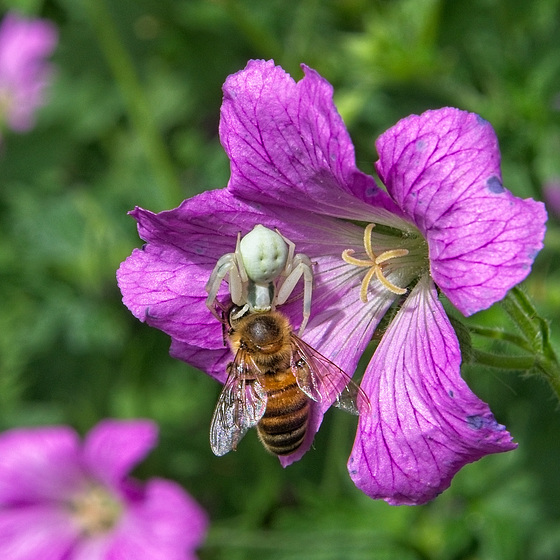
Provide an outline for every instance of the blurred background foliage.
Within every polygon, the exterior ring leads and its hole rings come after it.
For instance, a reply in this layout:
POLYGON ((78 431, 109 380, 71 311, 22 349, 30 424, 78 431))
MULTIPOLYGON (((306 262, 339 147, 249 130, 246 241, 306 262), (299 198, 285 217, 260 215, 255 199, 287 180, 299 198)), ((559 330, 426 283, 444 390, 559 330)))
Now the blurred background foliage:
MULTIPOLYGON (((351 484, 345 468, 356 420, 334 411, 328 414, 312 451, 286 471, 262 449, 254 433, 249 433, 237 453, 215 458, 208 445, 209 424, 220 387, 207 376, 169 358, 167 336, 138 322, 121 304, 114 271, 140 241, 127 211, 138 205, 157 211, 177 206, 183 198, 227 183, 230 168, 217 134, 222 85, 227 75, 243 68, 249 58, 273 58, 299 80, 301 61, 315 68, 335 86, 335 99, 355 142, 359 167, 372 173, 375 137, 408 113, 449 105, 476 112, 492 122, 501 141, 504 181, 516 195, 543 200, 543 187, 560 179, 560 0, 302 0, 4 0, 2 7, 53 20, 59 28, 60 43, 54 59, 58 69, 47 106, 40 111, 37 127, 27 135, 5 134, 0 149, 0 427, 66 422, 84 432, 103 417, 151 417, 161 425, 161 444, 136 473, 142 478, 155 474, 179 480, 205 507, 213 520, 208 539, 200 554, 203 559, 261 558, 445 560, 556 559, 560 557, 559 407, 545 384, 518 371, 499 371, 466 365, 463 375, 520 443, 517 452, 486 458, 461 470, 449 490, 425 507, 392 507, 365 497, 351 484)), ((546 244, 525 287, 551 325, 558 344, 560 308, 559 209, 551 207, 546 244)), ((497 308, 475 316, 471 323, 507 327, 507 317, 497 308)), ((508 348, 475 339, 475 346, 507 353, 508 348)))

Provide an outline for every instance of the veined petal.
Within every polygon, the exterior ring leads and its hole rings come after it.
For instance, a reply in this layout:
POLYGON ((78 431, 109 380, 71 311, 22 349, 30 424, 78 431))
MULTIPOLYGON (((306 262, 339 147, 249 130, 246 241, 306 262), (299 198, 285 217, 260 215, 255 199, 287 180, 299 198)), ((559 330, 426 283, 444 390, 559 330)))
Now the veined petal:
POLYGON ((79 485, 83 477, 79 460, 80 443, 77 434, 69 428, 61 426, 52 427, 20 428, 6 431, 0 435, 0 508, 11 505, 36 503, 46 500, 60 500, 72 493, 79 485))
POLYGON ((221 111, 220 132, 221 141, 231 161, 231 177, 228 188, 238 196, 261 203, 281 204, 295 208, 309 208, 311 201, 315 212, 344 218, 365 220, 375 212, 372 206, 387 210, 400 215, 400 210, 394 205, 385 192, 378 188, 372 178, 356 169, 353 144, 332 100, 333 87, 315 71, 303 65, 305 76, 299 83, 272 61, 251 60, 245 69, 228 77, 223 87, 224 97, 221 111))
POLYGON ((58 506, 51 504, 47 505, 35 505, 19 506, 0 510, 0 557, 7 560, 66 560, 70 558, 69 554, 79 537, 78 532, 70 521, 69 515, 58 506))
MULTIPOLYGON (((186 259, 182 260, 182 253, 175 248, 159 244, 148 244, 141 250, 135 249, 131 255, 122 263, 117 273, 118 284, 123 296, 123 302, 137 318, 179 340, 184 340, 196 344, 208 346, 209 341, 216 339, 220 329, 219 324, 205 305, 206 293, 204 288, 210 274, 205 272, 202 267, 186 259), (198 293, 192 293, 198 287, 198 293)), ((141 221, 145 220, 140 210, 135 214, 141 221)))
POLYGON ((157 439, 157 425, 149 420, 122 420, 108 419, 102 421, 93 428, 87 435, 84 442, 83 457, 83 463, 90 474, 112 486, 118 485, 136 464, 147 455, 150 450, 155 446, 157 439))
POLYGON ((226 370, 227 364, 232 361, 233 356, 230 348, 227 344, 227 341, 223 341, 223 334, 221 339, 216 341, 222 346, 216 349, 211 349, 187 344, 176 339, 172 339, 170 350, 171 357, 181 360, 203 371, 220 382, 225 383, 227 377, 226 370))
POLYGON ((357 487, 371 497, 384 499, 391 504, 422 504, 432 499, 448 487, 453 476, 466 464, 477 460, 487 454, 511 450, 516 447, 506 429, 496 422, 488 406, 472 393, 460 375, 460 353, 458 341, 440 302, 434 285, 426 274, 416 286, 387 330, 368 367, 361 386, 369 397, 372 408, 371 414, 360 416, 358 432, 348 464, 350 474, 357 487))
POLYGON ((503 298, 508 291, 528 275, 534 258, 543 245, 546 217, 544 205, 531 199, 523 200, 515 197, 502 186, 498 143, 491 125, 477 115, 450 107, 405 118, 383 134, 376 143, 379 157, 376 167, 391 196, 428 240, 432 277, 453 304, 465 315, 484 309, 503 298))

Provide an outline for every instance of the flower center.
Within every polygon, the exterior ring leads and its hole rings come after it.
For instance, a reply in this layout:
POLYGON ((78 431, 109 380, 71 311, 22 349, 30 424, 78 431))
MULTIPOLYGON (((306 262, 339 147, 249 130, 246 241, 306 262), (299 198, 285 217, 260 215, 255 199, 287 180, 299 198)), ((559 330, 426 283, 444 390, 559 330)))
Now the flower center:
POLYGON ((368 301, 368 288, 374 276, 388 290, 397 295, 404 295, 408 290, 397 285, 387 278, 387 274, 394 271, 398 268, 403 269, 402 279, 407 286, 417 272, 419 262, 424 263, 426 257, 423 238, 420 244, 411 242, 410 250, 402 247, 403 242, 402 238, 380 234, 376 235, 376 246, 374 250, 372 232, 376 224, 370 223, 365 227, 363 242, 367 258, 363 259, 352 256, 356 251, 348 248, 342 252, 342 259, 347 263, 362 268, 368 269, 361 283, 360 296, 361 301, 365 303, 368 301), (391 247, 397 243, 401 247, 391 247), (420 261, 419 256, 423 257, 420 261))
POLYGON ((99 485, 91 485, 82 493, 74 497, 70 502, 70 507, 73 517, 85 535, 91 536, 105 533, 111 530, 119 519, 123 510, 122 505, 107 489, 99 485))

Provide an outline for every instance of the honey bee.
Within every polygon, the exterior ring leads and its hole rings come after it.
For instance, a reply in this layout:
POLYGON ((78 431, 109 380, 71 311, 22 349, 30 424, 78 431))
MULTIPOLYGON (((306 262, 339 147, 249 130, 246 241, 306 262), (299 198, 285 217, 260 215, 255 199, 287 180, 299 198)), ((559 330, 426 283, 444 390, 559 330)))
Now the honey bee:
POLYGON ((234 354, 234 359, 227 367, 228 376, 218 400, 211 424, 210 435, 211 448, 215 455, 221 456, 235 449, 250 427, 256 426, 260 440, 268 451, 277 455, 288 455, 294 453, 303 443, 307 430, 310 416, 311 402, 334 401, 334 405, 350 413, 357 415, 364 404, 369 405, 367 397, 345 372, 294 334, 288 318, 279 311, 252 312, 239 317, 235 305, 228 314, 226 338, 234 354))

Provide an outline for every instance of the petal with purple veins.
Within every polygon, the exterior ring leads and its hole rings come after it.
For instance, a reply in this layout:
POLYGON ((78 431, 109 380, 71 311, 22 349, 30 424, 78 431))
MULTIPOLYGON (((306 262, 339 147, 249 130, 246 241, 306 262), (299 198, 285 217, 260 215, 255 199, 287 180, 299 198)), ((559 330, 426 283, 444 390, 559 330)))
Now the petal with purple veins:
POLYGON ((452 478, 465 464, 475 461, 488 454, 512 450, 516 445, 505 428, 496 422, 488 406, 472 393, 460 375, 460 353, 458 341, 440 302, 435 287, 429 277, 425 275, 414 289, 384 335, 368 367, 361 386, 370 399, 372 413, 361 416, 354 447, 347 466, 355 485, 371 497, 384 499, 391 504, 422 504, 432 499, 448 487, 452 478))
POLYGON ((421 231, 428 241, 432 277, 452 303, 466 316, 484 309, 503 298, 508 291, 527 276, 536 255, 543 245, 546 216, 543 203, 516 198, 503 187, 500 172, 500 155, 496 136, 490 124, 474 114, 451 108, 445 108, 407 117, 380 136, 376 144, 380 157, 376 167, 391 196, 421 231))
POLYGON ((295 208, 308 208, 311 201, 314 212, 340 217, 365 220, 374 212, 372 204, 399 214, 399 210, 373 180, 356 168, 354 150, 350 137, 332 99, 333 87, 313 69, 303 66, 305 76, 299 83, 272 61, 252 60, 245 69, 229 77, 224 84, 224 98, 221 111, 220 132, 221 141, 231 161, 231 177, 228 188, 238 196, 261 203, 281 204, 295 208))

